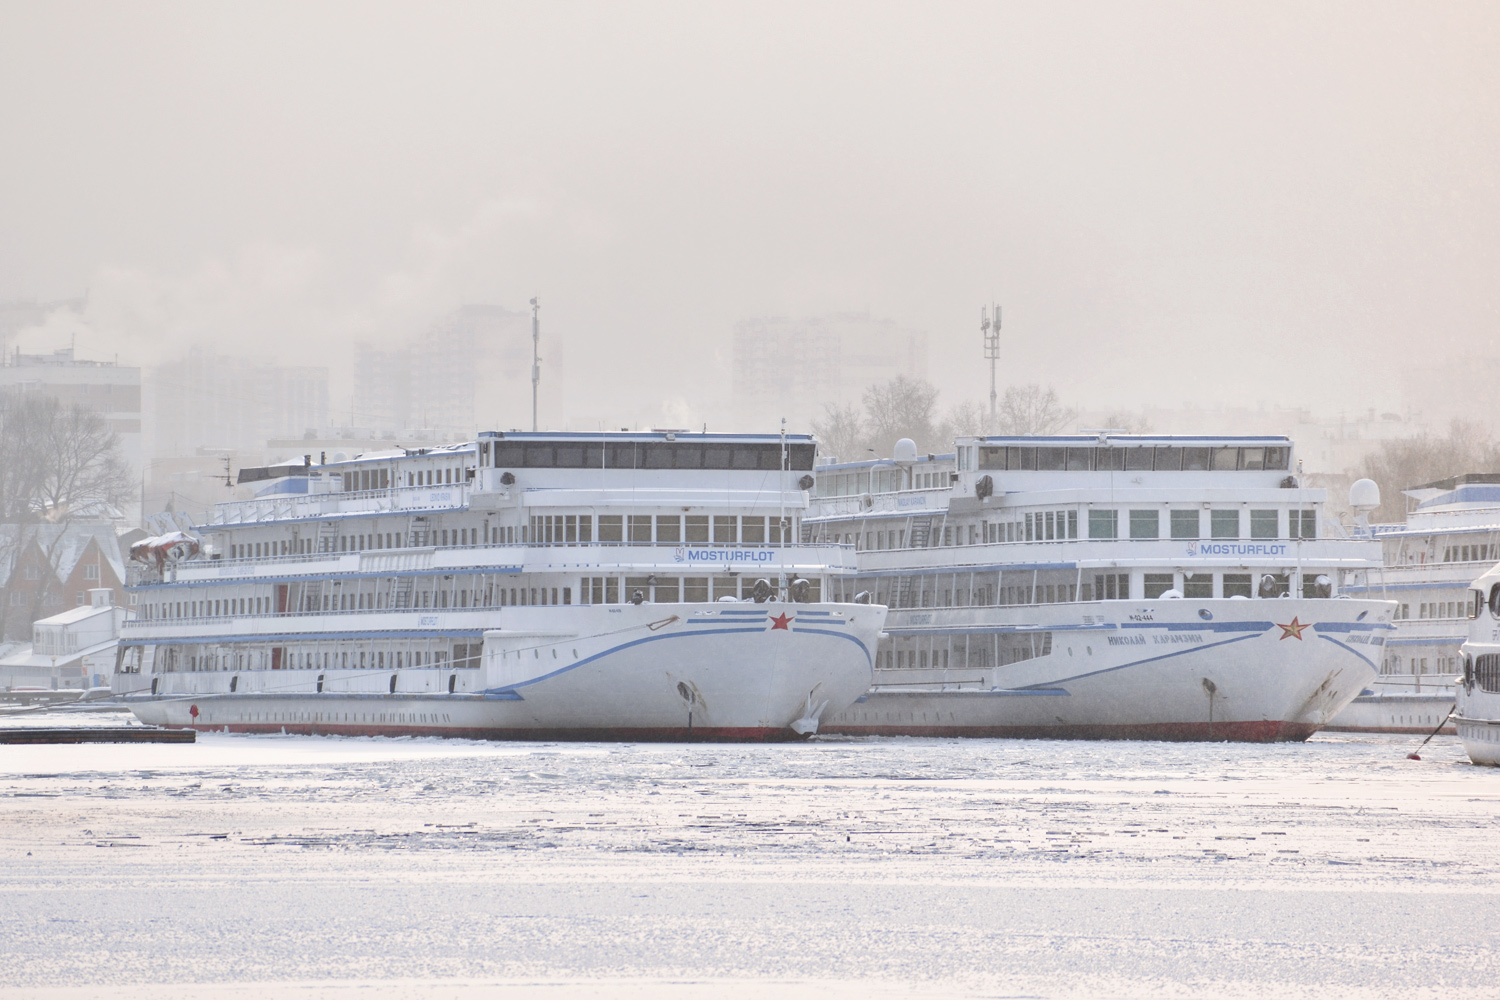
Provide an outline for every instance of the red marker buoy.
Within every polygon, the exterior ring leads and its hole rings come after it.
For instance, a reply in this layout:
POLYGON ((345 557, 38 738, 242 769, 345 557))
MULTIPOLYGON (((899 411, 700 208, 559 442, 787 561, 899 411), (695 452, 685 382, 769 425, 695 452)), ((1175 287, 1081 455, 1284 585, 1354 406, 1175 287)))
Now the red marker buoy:
POLYGON ((1420 761, 1422 758, 1416 753, 1414 752, 1407 755, 1407 759, 1420 761))

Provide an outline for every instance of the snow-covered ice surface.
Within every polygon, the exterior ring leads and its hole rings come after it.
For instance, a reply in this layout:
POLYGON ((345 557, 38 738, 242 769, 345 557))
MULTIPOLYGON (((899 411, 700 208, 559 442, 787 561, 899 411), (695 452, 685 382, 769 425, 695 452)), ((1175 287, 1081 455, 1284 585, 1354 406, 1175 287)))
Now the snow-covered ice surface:
MULTIPOLYGON (((1325 736, 1301 746, 837 738, 790 745, 511 744, 206 734, 194 745, 0 746, 0 997, 475 997, 495 995, 555 997, 797 996, 1170 997, 1408 997, 1500 994, 1500 771, 1470 766, 1456 740, 1439 737, 1411 762, 1412 738, 1325 736)), ((54 714, 24 724, 60 724, 54 714)))

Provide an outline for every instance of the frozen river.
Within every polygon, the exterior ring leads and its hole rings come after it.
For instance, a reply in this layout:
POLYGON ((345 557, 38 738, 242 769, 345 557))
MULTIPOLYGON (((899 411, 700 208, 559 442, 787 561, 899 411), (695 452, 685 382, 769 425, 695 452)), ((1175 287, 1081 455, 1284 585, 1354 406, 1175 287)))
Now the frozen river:
POLYGON ((927 996, 1406 997, 1500 993, 1500 771, 1470 767, 1456 743, 1441 737, 1410 762, 1413 738, 1325 737, 1300 746, 835 739, 778 746, 525 744, 206 735, 196 745, 0 746, 0 996, 430 997, 531 996, 927 996))

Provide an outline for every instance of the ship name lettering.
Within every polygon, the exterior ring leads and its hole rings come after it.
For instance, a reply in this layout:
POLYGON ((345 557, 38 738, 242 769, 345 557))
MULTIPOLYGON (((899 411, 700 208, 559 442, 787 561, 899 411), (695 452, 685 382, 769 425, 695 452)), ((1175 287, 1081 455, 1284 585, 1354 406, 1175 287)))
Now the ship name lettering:
POLYGON ((1114 646, 1145 645, 1146 643, 1145 637, 1140 635, 1127 635, 1123 636, 1106 636, 1109 645, 1114 646))

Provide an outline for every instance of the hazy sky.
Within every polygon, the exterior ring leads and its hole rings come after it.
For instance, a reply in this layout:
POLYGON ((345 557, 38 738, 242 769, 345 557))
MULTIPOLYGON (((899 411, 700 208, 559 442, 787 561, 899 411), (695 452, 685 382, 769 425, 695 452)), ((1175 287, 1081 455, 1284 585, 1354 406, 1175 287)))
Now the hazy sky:
MULTIPOLYGON (((997 296, 1005 307, 1003 380, 1053 382, 1067 401, 1087 405, 1265 400, 1329 409, 1383 405, 1402 361, 1495 353, 1500 226, 1500 5, 1492 3, 723 4, 82 4, 4 1, 0 15, 0 299, 91 295, 79 351, 150 363, 194 339, 343 371, 353 339, 403 336, 466 300, 522 307, 540 294, 546 335, 567 340, 568 378, 578 412, 623 424, 671 411, 716 420, 727 402, 729 330, 742 317, 864 309, 931 334, 931 374, 949 403, 987 391, 977 328, 979 306, 997 296)), ((496 402, 495 425, 517 425, 530 402, 496 402)))

